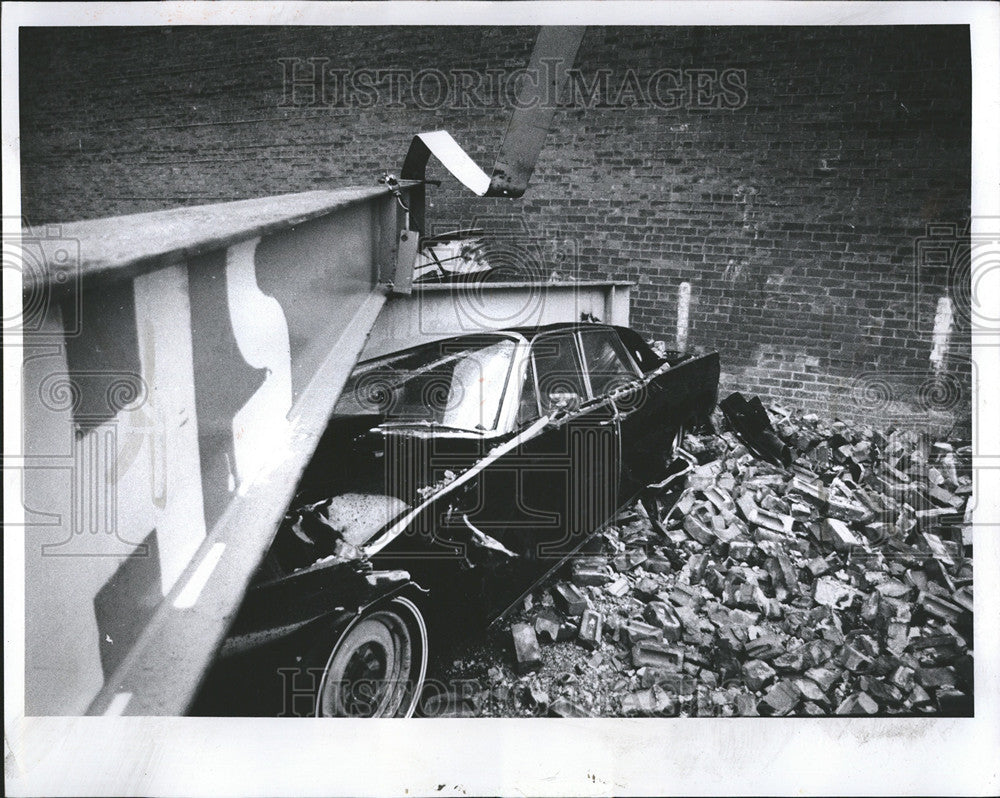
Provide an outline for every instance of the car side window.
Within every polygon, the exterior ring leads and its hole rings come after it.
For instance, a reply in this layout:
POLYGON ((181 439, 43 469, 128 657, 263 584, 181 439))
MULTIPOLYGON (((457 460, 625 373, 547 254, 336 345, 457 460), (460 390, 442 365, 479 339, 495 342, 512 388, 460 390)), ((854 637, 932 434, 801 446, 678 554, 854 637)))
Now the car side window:
POLYGON ((617 334, 610 330, 602 329, 580 330, 581 343, 587 370, 594 397, 599 397, 636 380, 639 376, 617 334))
POLYGON ((561 333, 537 337, 531 346, 541 405, 543 412, 549 414, 559 409, 572 409, 587 397, 574 333, 561 333))

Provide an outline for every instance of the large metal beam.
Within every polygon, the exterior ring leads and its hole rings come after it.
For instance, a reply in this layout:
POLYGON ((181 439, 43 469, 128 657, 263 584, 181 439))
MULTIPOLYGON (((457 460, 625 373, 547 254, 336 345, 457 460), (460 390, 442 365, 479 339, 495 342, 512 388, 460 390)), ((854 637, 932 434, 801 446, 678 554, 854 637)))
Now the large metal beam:
POLYGON ((400 254, 405 216, 391 188, 383 187, 309 193, 60 225, 21 234, 26 269, 23 350, 24 436, 16 464, 24 478, 26 597, 26 714, 183 714, 236 613, 356 359, 471 330, 579 319, 584 314, 627 325, 628 287, 613 283, 488 283, 476 286, 418 286, 411 297, 392 293, 388 285, 413 264, 400 254))
POLYGON ((23 472, 26 558, 26 714, 99 714, 183 714, 232 619, 383 304, 399 265, 396 256, 404 216, 392 192, 383 186, 258 199, 22 230, 26 323, 23 337, 24 435, 16 466, 23 472))
POLYGON ((259 566, 293 494, 299 478, 312 455, 342 387, 346 381, 385 300, 385 291, 375 290, 361 303, 345 329, 333 329, 319 341, 327 353, 290 416, 281 457, 243 494, 232 500, 170 593, 164 599, 131 652, 91 704, 88 714, 179 715, 185 712, 238 609, 250 579, 259 566))

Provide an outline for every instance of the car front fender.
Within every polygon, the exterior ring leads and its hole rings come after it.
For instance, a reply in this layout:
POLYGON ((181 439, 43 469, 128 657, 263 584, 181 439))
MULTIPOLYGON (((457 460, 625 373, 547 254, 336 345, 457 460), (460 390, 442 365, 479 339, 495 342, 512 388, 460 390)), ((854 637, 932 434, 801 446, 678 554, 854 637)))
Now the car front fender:
POLYGON ((226 658, 264 647, 298 634, 320 623, 334 631, 343 627, 372 607, 404 593, 417 596, 428 592, 413 580, 405 570, 373 570, 367 559, 324 563, 251 588, 220 650, 220 657, 226 658))

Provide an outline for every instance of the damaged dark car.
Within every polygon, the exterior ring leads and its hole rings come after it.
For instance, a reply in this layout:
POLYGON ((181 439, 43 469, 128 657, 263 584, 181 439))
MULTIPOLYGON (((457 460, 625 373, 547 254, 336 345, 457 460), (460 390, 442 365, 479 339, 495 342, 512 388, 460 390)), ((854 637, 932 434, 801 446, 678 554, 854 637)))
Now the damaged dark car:
POLYGON ((615 517, 617 510, 670 472, 673 449, 686 428, 708 419, 717 401, 719 362, 717 353, 659 355, 632 329, 600 324, 582 323, 471 334, 431 343, 358 364, 348 382, 268 554, 253 581, 202 693, 213 705, 195 706, 195 713, 407 717, 416 710, 427 669, 429 647, 471 628, 495 622, 615 517))

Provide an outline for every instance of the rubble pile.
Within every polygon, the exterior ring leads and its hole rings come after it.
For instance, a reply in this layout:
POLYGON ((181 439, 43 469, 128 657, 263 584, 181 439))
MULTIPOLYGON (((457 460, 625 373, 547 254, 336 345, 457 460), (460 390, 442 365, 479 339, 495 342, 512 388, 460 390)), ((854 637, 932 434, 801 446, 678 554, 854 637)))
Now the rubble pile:
POLYGON ((489 647, 453 663, 451 678, 465 677, 463 695, 441 694, 425 714, 597 716, 665 716, 971 714, 973 696, 971 517, 971 448, 902 430, 876 431, 772 406, 773 426, 765 410, 741 399, 740 412, 716 418, 717 433, 688 434, 684 440, 685 478, 668 480, 621 514, 588 550, 573 559, 554 582, 530 595, 508 629, 504 647, 489 647))

